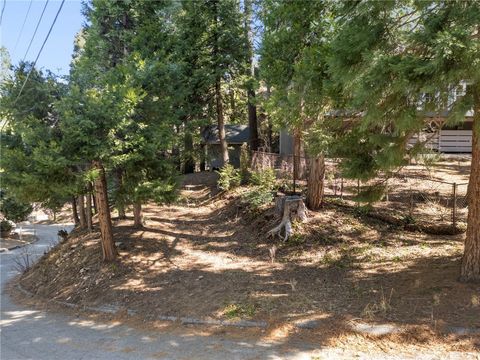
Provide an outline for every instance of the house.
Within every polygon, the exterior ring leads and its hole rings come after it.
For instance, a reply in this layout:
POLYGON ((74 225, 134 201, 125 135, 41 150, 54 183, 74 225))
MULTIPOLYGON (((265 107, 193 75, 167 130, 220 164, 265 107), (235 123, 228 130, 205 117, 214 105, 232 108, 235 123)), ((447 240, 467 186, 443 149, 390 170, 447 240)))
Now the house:
MULTIPOLYGON (((218 132, 218 126, 214 125, 210 125, 203 129, 201 133, 201 142, 205 149, 205 156, 207 165, 210 170, 222 168, 223 163, 220 142, 218 132)), ((230 164, 238 168, 240 164, 241 145, 248 144, 250 133, 247 125, 238 125, 230 124, 225 126, 226 139, 228 148, 230 164)))
MULTIPOLYGON (((461 81, 458 85, 450 87, 447 94, 447 102, 446 106, 441 106, 442 102, 441 92, 425 93, 421 95, 417 104, 417 108, 418 114, 423 114, 425 121, 425 128, 411 137, 407 145, 410 148, 420 141, 425 144, 426 148, 443 153, 471 153, 473 140, 473 110, 467 111, 463 122, 453 126, 445 124, 449 115, 449 109, 462 97, 466 94, 469 81, 461 81), (436 111, 428 111, 427 106, 432 105, 436 108, 445 108, 448 110, 436 111)), ((289 155, 293 153, 293 137, 287 131, 280 131, 280 155, 289 155)), ((333 118, 342 118, 346 121, 354 121, 363 116, 363 113, 343 110, 332 110, 327 115, 333 118)))
POLYGON ((465 121, 457 125, 453 126, 443 125, 448 115, 447 111, 441 113, 427 112, 426 115, 426 123, 427 125, 425 130, 412 136, 407 145, 412 146, 419 141, 425 142, 425 146, 430 149, 443 153, 472 153, 472 145, 473 135, 472 131, 473 127, 473 111, 468 111, 465 116, 465 121))
MULTIPOLYGON (((472 134, 473 122, 473 111, 468 111, 465 116, 465 121, 459 124, 452 126, 444 125, 449 113, 446 111, 440 113, 436 112, 425 112, 425 129, 422 131, 413 135, 410 139, 407 146, 411 147, 419 141, 424 142, 426 148, 443 153, 471 153, 472 149, 473 133, 472 134)), ((279 153, 282 155, 289 155, 293 154, 293 137, 287 130, 280 130, 280 138, 279 153)))

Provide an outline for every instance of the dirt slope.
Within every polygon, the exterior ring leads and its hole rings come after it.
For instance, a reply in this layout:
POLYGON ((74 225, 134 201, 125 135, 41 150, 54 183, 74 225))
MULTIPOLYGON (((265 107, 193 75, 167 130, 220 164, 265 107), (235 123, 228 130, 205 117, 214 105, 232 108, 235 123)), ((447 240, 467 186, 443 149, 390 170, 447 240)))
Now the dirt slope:
MULTIPOLYGON (((208 176, 198 184, 192 176, 179 204, 168 206, 148 205, 145 210, 146 226, 142 229, 133 229, 131 219, 115 222, 115 241, 119 243, 119 261, 108 264, 102 264, 98 232, 74 231, 66 242, 59 245, 21 278, 22 285, 39 296, 86 305, 111 304, 135 310, 147 318, 162 314, 226 319, 241 318, 264 319, 277 324, 300 319, 322 319, 329 327, 341 329, 352 318, 416 327, 428 333, 451 326, 480 327, 480 288, 478 284, 461 284, 456 281, 461 257, 463 236, 431 236, 418 233, 408 233, 374 220, 364 218, 354 211, 327 204, 322 211, 310 214, 309 222, 297 230, 296 235, 285 245, 274 239, 267 239, 265 233, 279 221, 272 208, 267 208, 256 214, 249 213, 239 199, 244 187, 228 194, 215 193, 212 179, 208 176), (269 250, 274 244, 278 247, 275 262, 271 262, 269 250)), ((420 341, 429 342, 430 336, 414 338, 420 341)), ((472 346, 479 346, 478 339, 467 342, 472 346)))

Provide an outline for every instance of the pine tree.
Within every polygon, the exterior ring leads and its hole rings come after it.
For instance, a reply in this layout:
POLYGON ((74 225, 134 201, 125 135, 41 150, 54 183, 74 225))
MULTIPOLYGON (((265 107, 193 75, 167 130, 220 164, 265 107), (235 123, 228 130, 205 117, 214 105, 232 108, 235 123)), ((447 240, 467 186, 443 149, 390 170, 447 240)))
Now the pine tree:
MULTIPOLYGON (((293 134, 294 138, 295 176, 302 176, 300 164, 305 154, 304 141, 304 133, 310 131, 313 125, 316 129, 316 135, 322 129, 323 119, 322 115, 326 111, 329 100, 324 87, 326 76, 326 63, 330 30, 329 15, 323 2, 300 1, 288 2, 264 1, 263 20, 265 27, 262 41, 261 60, 261 73, 266 83, 272 90, 267 105, 270 115, 279 127, 289 129, 293 134)), ((307 151, 311 156, 307 201, 308 206, 313 209, 318 209, 322 201, 323 193, 323 183, 325 170, 324 157, 327 146, 320 147, 318 143, 311 146, 307 145, 307 151)))
MULTIPOLYGON (((94 180, 97 205, 108 204, 107 191, 101 187, 108 183, 101 178, 112 173, 116 179, 115 199, 121 216, 125 205, 134 205, 134 226, 142 226, 141 208, 143 203, 149 200, 163 201, 171 198, 174 193, 176 181, 174 172, 166 152, 173 139, 171 130, 174 123, 171 98, 174 89, 164 86, 169 83, 173 72, 162 57, 169 55, 170 48, 168 19, 171 11, 170 2, 139 1, 134 4, 119 2, 94 1, 93 6, 85 10, 91 25, 83 31, 84 47, 78 47, 74 62, 69 97, 65 104, 66 131, 72 135, 68 144, 80 150, 81 161, 86 162, 90 170, 90 180, 94 180), (88 108, 77 104, 88 104, 88 108)), ((99 209, 100 226, 105 246, 110 247, 111 240, 106 238, 111 234, 110 211, 99 209)), ((109 256, 115 252, 110 249, 104 249, 104 255, 109 256)))
POLYGON ((258 124, 256 100, 255 88, 256 82, 254 51, 253 8, 254 10, 252 0, 245 0, 244 3, 245 30, 247 43, 247 56, 246 63, 247 85, 246 83, 248 102, 247 104, 248 108, 248 121, 250 133, 249 142, 250 150, 257 151, 260 145, 259 143, 258 124))
POLYGON ((188 120, 215 117, 218 128, 223 162, 228 163, 229 159, 225 133, 226 103, 225 86, 233 84, 242 74, 246 57, 246 40, 242 22, 242 15, 236 1, 232 0, 219 1, 214 0, 206 1, 183 1, 181 11, 177 19, 179 30, 179 45, 177 49, 180 62, 184 71, 181 76, 186 82, 187 86, 183 87, 184 104, 186 108, 183 114, 188 120))
POLYGON ((2 83, 0 90, 1 117, 7 120, 2 131, 0 144, 1 148, 0 165, 2 169, 2 188, 7 189, 9 194, 23 202, 30 203, 39 202, 45 207, 56 211, 76 193, 76 173, 65 152, 61 145, 63 134, 60 128, 60 115, 55 107, 55 103, 65 92, 65 86, 50 72, 44 73, 34 68, 28 63, 22 63, 12 70, 12 76, 2 83), (30 73, 29 80, 25 82, 28 73, 30 73))
POLYGON ((329 67, 334 86, 350 111, 362 112, 355 130, 346 135, 344 141, 356 149, 347 155, 344 165, 347 172, 361 178, 370 178, 381 170, 388 171, 405 163, 406 143, 411 135, 424 127, 424 110, 429 109, 440 112, 448 109, 447 124, 454 124, 464 120, 467 109, 474 109, 472 161, 469 188, 469 212, 464 254, 460 278, 467 281, 480 281, 480 73, 478 69, 480 58, 479 36, 480 6, 479 2, 444 2, 430 1, 414 2, 406 1, 372 2, 347 2, 337 4, 338 33, 333 43, 329 67), (468 84, 466 93, 463 97, 452 98, 452 88, 458 86, 463 80, 468 84), (421 102, 425 94, 435 95, 430 103, 421 102))

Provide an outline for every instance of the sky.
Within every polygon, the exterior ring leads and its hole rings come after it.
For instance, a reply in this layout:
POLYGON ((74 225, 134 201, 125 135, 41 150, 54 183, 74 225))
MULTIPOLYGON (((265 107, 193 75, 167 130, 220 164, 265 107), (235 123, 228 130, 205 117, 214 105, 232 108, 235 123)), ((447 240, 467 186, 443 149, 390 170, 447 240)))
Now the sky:
MULTIPOLYGON (((13 65, 17 65, 24 57, 38 21, 47 0, 32 0, 30 10, 26 19, 27 12, 30 4, 30 0, 0 0, 0 10, 5 5, 4 11, 0 28, 0 45, 7 48, 13 65), (22 32, 20 33, 25 17, 26 21, 22 32)), ((73 49, 74 37, 81 27, 84 20, 81 11, 81 0, 66 0, 45 46, 37 62, 37 68, 48 69, 57 74, 62 75, 68 74, 73 49)), ((34 61, 37 55, 60 6, 61 0, 50 0, 47 6, 41 22, 25 59, 27 61, 34 61)))

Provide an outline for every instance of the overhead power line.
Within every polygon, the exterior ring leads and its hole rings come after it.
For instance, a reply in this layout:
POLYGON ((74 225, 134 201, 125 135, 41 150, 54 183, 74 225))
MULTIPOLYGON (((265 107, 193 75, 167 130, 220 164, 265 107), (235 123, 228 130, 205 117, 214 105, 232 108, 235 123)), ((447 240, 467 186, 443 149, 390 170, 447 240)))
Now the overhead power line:
MULTIPOLYGON (((31 74, 34 69, 44 47, 47 41, 56 22, 59 15, 64 4, 65 0, 62 0, 62 1, 48 32, 36 57, 34 62, 23 83, 19 93, 14 101, 14 105, 17 102, 20 97, 23 90, 31 74)), ((5 121, 0 130, 1 132, 8 121, 5 121)))
POLYGON ((15 53, 17 47, 20 39, 23 33, 24 27, 30 11, 32 4, 33 0, 30 0, 30 2, 24 19, 20 32, 18 36, 12 53, 15 53))
POLYGON ((3 16, 6 4, 6 0, 4 0, 3 3, 1 12, 0 17, 0 27, 1 25, 3 20, 3 16))
MULTIPOLYGON (((35 29, 31 39, 29 43, 28 47, 22 60, 22 62, 24 62, 31 46, 35 37, 40 24, 44 14, 47 6, 49 2, 49 0, 47 0, 45 4, 35 29)), ((63 6, 63 1, 62 4, 63 6)))

